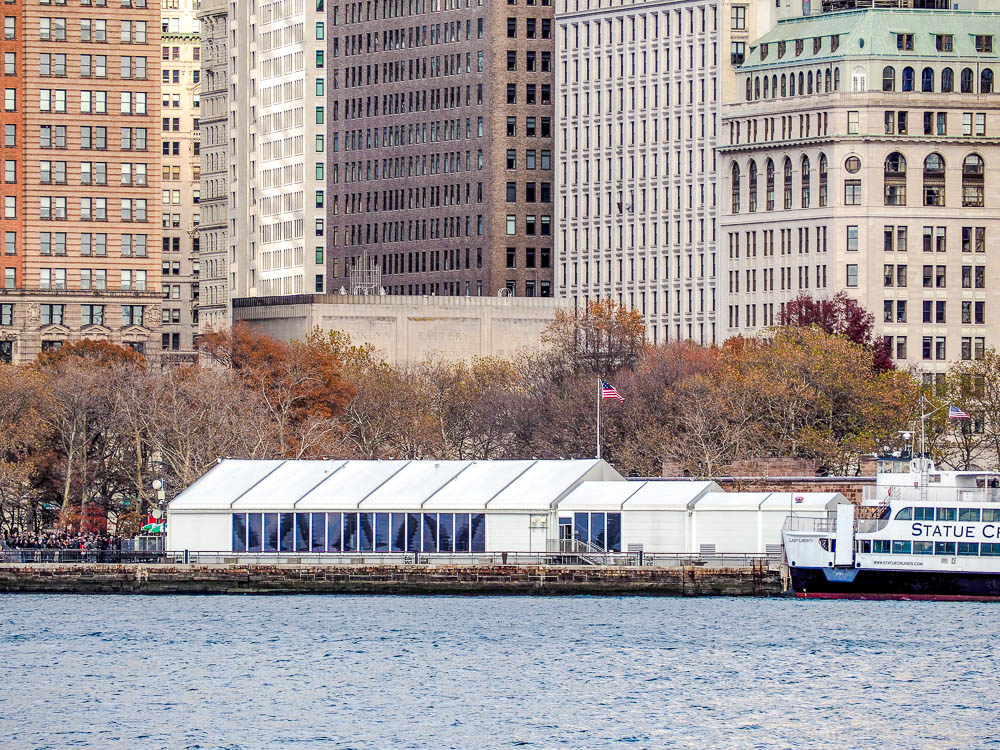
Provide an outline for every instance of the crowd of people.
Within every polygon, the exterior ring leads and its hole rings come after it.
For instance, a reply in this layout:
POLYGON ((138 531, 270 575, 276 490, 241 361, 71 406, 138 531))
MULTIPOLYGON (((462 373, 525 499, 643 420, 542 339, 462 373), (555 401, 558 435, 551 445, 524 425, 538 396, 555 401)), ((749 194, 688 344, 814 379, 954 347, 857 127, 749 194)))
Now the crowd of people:
POLYGON ((122 541, 121 537, 100 533, 82 533, 54 530, 40 533, 24 532, 11 535, 5 533, 3 539, 3 546, 8 549, 38 549, 90 551, 95 550, 115 550, 120 551, 122 547, 122 541))

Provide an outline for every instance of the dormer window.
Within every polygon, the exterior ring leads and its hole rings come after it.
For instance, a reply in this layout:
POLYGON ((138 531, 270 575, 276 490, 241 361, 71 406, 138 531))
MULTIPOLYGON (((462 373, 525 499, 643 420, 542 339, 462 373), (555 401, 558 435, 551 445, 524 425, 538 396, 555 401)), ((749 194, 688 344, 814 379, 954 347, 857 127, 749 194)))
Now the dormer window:
POLYGON ((804 48, 804 40, 798 38, 795 42, 795 55, 799 57, 802 53, 804 48))
POLYGON ((912 51, 914 38, 912 33, 896 33, 897 49, 901 51, 912 51))
POLYGON ((768 44, 762 43, 760 46, 760 56, 761 60, 766 59, 768 54, 768 44))
POLYGON ((975 47, 977 52, 984 53, 993 53, 993 35, 975 35, 975 47))
POLYGON ((839 35, 831 35, 831 52, 835 52, 839 47, 839 35))
POLYGON ((822 45, 822 41, 821 37, 813 37, 813 54, 817 54, 820 52, 822 45))
POLYGON ((786 42, 782 41, 778 43, 778 57, 779 59, 783 58, 786 52, 786 42))
POLYGON ((944 35, 935 35, 935 46, 937 51, 942 52, 949 52, 953 51, 953 35, 948 34, 944 35))

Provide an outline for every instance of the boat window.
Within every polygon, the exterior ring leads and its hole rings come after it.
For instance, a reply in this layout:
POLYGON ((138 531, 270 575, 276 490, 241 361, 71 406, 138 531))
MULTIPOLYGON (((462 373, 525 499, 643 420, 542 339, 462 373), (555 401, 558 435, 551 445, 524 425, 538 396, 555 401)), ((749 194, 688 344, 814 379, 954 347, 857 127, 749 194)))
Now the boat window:
POLYGON ((956 544, 953 542, 936 542, 934 553, 936 555, 956 555, 956 544))
POLYGON ((996 508, 984 508, 982 511, 982 522, 995 522, 1000 521, 1000 509, 996 508))
POLYGON ((980 508, 960 508, 958 519, 959 521, 974 522, 980 522, 980 508))
POLYGON ((957 548, 958 556, 977 556, 979 553, 979 543, 958 543, 957 548))
POLYGON ((894 540, 892 543, 892 554, 911 554, 911 542, 904 540, 894 540))
POLYGON ((981 543, 981 556, 1000 556, 1000 544, 996 543, 981 543))
POLYGON ((924 508, 918 507, 913 509, 914 513, 913 520, 934 520, 934 508, 924 508))
POLYGON ((877 540, 872 540, 872 549, 873 553, 891 553, 891 540, 877 540))
POLYGON ((933 543, 928 541, 914 541, 912 547, 913 554, 921 554, 928 555, 933 554, 933 543))
POLYGON ((954 508, 936 508, 936 521, 955 521, 957 516, 957 510, 954 508))
POLYGON ((895 520, 912 520, 912 508, 907 507, 899 510, 894 517, 895 520))
POLYGON ((857 540, 857 552, 862 553, 871 553, 871 540, 857 540))

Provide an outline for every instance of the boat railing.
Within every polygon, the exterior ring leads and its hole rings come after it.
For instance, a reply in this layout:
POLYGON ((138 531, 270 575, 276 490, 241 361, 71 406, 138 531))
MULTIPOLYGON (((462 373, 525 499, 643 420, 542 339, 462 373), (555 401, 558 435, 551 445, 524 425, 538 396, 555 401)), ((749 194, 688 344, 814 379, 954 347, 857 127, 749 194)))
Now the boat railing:
POLYGON ((836 529, 836 518, 824 518, 812 516, 797 516, 791 515, 786 518, 783 528, 788 531, 804 532, 811 533, 833 533, 836 529))
POLYGON ((931 502, 938 504, 943 502, 970 503, 1000 503, 1000 488, 962 488, 931 483, 926 488, 926 495, 922 494, 920 486, 906 485, 870 485, 863 487, 863 502, 867 505, 877 503, 912 503, 931 502))

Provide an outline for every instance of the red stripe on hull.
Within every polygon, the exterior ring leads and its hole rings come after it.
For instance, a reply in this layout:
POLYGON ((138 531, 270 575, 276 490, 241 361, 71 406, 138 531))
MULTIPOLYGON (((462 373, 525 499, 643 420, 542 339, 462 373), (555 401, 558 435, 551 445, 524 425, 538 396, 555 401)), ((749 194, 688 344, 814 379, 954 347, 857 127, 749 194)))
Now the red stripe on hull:
POLYGON ((962 595, 908 594, 845 593, 810 593, 796 592, 796 598, 805 599, 836 599, 914 601, 958 601, 991 602, 1000 601, 1000 597, 992 596, 962 595))

